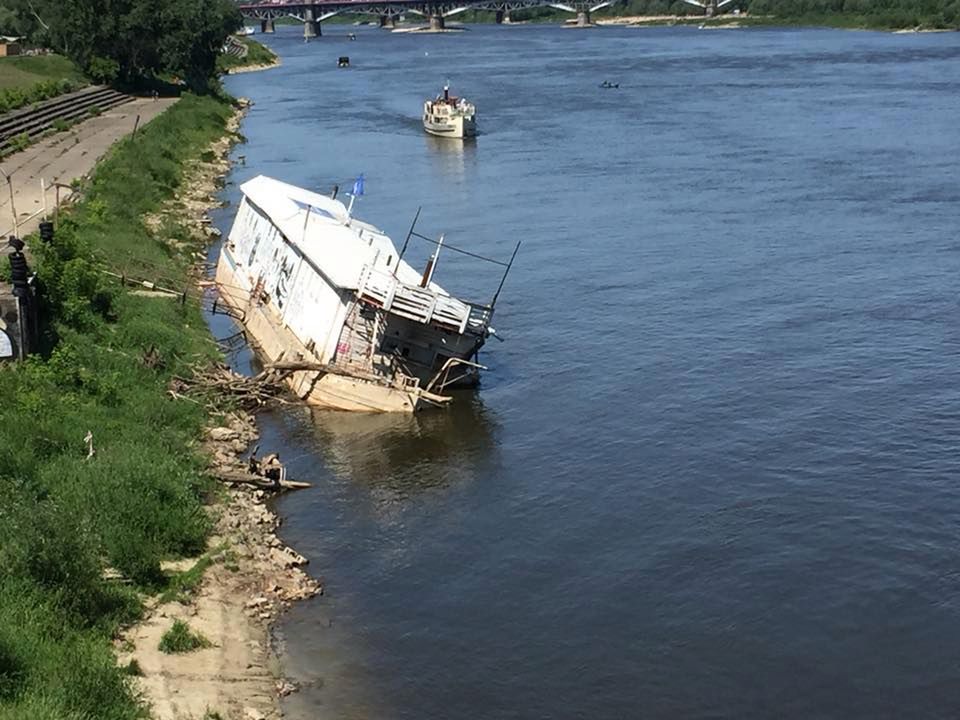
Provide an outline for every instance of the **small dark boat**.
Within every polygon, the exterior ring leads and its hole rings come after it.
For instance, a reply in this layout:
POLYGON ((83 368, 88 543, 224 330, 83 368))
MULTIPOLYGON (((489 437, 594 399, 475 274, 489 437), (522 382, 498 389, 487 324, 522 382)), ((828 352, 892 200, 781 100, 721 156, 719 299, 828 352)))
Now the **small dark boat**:
POLYGON ((612 83, 606 80, 601 83, 599 87, 605 89, 619 89, 619 83, 612 83))
POLYGON ((348 56, 340 56, 338 59, 337 66, 341 68, 348 67, 350 66, 350 61, 348 56))

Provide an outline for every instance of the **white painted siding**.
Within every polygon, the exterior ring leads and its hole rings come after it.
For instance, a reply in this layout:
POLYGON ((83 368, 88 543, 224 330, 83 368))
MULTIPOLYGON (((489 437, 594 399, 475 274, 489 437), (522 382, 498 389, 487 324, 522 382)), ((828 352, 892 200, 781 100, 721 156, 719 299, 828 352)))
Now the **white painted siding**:
POLYGON ((284 315, 284 321, 294 334, 307 346, 312 341, 321 362, 327 362, 332 356, 330 337, 333 337, 333 348, 342 326, 346 304, 341 298, 340 291, 332 286, 307 263, 303 261, 292 284, 292 290, 284 315))

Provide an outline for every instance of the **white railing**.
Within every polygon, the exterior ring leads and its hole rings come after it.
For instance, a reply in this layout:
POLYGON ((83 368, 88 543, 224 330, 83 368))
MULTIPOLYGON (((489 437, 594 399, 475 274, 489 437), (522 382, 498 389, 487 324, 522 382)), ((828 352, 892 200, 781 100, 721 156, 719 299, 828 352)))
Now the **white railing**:
POLYGON ((438 323, 462 334, 467 330, 479 334, 484 332, 490 319, 489 310, 428 289, 403 283, 391 274, 367 266, 362 273, 357 296, 389 312, 423 324, 438 323))

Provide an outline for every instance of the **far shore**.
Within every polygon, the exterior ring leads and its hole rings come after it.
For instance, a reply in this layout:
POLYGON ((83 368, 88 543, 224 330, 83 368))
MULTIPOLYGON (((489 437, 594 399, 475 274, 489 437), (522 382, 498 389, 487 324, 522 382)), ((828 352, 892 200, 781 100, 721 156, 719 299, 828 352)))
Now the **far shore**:
POLYGON ((232 75, 268 70, 280 66, 282 63, 279 57, 273 62, 269 63, 247 65, 230 68, 225 74, 232 75))

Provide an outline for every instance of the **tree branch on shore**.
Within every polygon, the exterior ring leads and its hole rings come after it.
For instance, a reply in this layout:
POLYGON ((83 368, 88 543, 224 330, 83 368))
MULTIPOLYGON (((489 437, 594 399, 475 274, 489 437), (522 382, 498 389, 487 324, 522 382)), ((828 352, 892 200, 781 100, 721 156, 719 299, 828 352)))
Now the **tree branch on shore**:
POLYGON ((193 365, 189 377, 175 376, 171 379, 168 391, 170 395, 176 399, 202 400, 212 409, 221 409, 226 402, 235 404, 247 411, 259 409, 270 403, 287 403, 283 397, 288 391, 283 381, 288 373, 269 369, 253 377, 241 375, 222 363, 203 365, 193 365))

